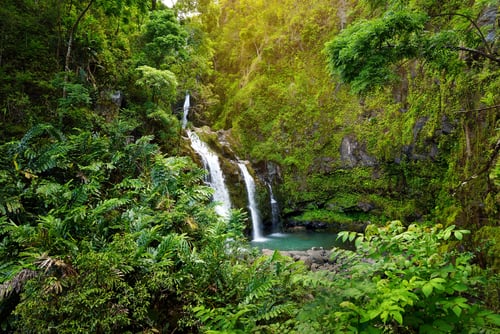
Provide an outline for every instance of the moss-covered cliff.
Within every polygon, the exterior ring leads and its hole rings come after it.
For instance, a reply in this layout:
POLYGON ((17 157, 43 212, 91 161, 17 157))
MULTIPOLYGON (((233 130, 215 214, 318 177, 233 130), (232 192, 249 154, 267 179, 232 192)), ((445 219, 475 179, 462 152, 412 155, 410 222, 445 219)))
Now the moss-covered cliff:
POLYGON ((217 9, 206 10, 201 16, 213 44, 215 73, 209 78, 219 102, 204 112, 204 117, 218 128, 230 130, 240 143, 244 158, 251 160, 258 170, 268 162, 276 164, 280 172, 279 186, 276 190, 287 218, 343 223, 400 219, 406 222, 430 220, 480 230, 485 224, 498 227, 499 197, 492 172, 497 163, 499 147, 499 101, 500 76, 498 60, 497 4, 451 1, 444 4, 439 1, 383 4, 372 1, 317 1, 313 3, 282 0, 266 1, 219 1, 217 9), (387 55, 386 64, 379 58, 380 66, 359 79, 375 84, 356 86, 361 93, 353 93, 346 77, 329 74, 326 68, 328 56, 324 44, 362 20, 374 25, 360 27, 372 34, 357 38, 369 46, 351 45, 350 52, 358 52, 362 66, 363 58, 387 55), (398 20, 414 20, 413 13, 420 13, 413 26, 398 25, 398 20), (410 13, 385 21, 393 10, 410 13), (387 50, 399 47, 399 53, 387 50), (378 39, 381 45, 371 45, 378 39))

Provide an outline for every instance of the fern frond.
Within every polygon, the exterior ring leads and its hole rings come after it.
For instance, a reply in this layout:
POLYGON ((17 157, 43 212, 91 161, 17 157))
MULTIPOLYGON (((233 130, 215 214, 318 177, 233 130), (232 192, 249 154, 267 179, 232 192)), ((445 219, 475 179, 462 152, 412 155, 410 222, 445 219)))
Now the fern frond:
POLYGON ((20 293, 25 282, 37 276, 39 274, 35 271, 27 268, 21 270, 10 280, 0 284, 0 300, 9 297, 13 292, 20 293))
POLYGON ((250 304, 253 300, 262 298, 267 297, 272 294, 273 288, 273 286, 278 283, 277 282, 276 280, 270 279, 270 280, 263 282, 252 288, 252 289, 246 297, 243 302, 243 304, 250 304))
POLYGON ((103 201, 94 208, 93 214, 96 216, 102 215, 102 214, 116 209, 127 204, 129 201, 129 199, 123 198, 111 198, 103 201))
POLYGON ((286 316, 288 317, 292 316, 297 313, 298 309, 297 305, 293 303, 287 303, 283 304, 273 305, 270 309, 265 312, 261 314, 257 315, 256 319, 257 321, 261 320, 265 320, 267 321, 278 318, 282 316, 286 316))
POLYGON ((0 211, 4 216, 8 213, 17 213, 23 210, 23 206, 19 196, 11 196, 9 197, 0 199, 0 211))
POLYGON ((59 140, 64 140, 65 138, 63 134, 58 130, 49 124, 37 124, 26 132, 26 133, 23 137, 19 142, 17 147, 18 153, 26 149, 29 143, 35 138, 46 132, 48 134, 53 138, 59 140))

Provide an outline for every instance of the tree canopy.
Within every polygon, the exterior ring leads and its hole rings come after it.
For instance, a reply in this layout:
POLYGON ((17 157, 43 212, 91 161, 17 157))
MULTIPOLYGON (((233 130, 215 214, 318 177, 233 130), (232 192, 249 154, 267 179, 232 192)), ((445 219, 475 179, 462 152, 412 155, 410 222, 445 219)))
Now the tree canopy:
POLYGON ((475 48, 482 46, 490 51, 488 43, 484 38, 481 30, 467 14, 455 13, 442 13, 433 17, 425 12, 409 9, 395 11, 391 10, 386 12, 379 18, 358 21, 345 29, 333 39, 326 44, 325 51, 329 60, 329 66, 331 73, 338 73, 342 81, 351 84, 353 92, 361 92, 369 90, 395 79, 394 65, 399 62, 414 59, 426 61, 438 69, 445 69, 452 72, 460 67, 460 50, 470 53, 467 57, 482 56, 500 64, 500 57, 475 48), (469 23, 474 23, 473 31, 476 35, 475 40, 467 40, 468 35, 452 30, 432 31, 432 20, 440 15, 449 17, 458 16, 463 18, 469 23))

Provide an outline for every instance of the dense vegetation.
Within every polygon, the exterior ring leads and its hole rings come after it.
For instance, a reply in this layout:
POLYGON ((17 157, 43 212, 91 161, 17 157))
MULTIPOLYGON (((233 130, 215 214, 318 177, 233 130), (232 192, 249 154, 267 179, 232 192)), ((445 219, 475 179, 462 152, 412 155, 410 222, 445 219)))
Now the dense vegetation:
POLYGON ((7 333, 198 333, 497 333, 500 327, 499 229, 500 183, 498 15, 497 1, 322 1, 261 0, 178 1, 173 11, 154 0, 44 0, 3 0, 0 14, 0 327, 7 333), (265 257, 246 243, 246 213, 235 208, 227 219, 218 216, 211 201, 212 190, 203 184, 205 172, 193 162, 179 122, 179 106, 187 90, 197 102, 192 121, 232 131, 234 150, 258 167, 272 161, 282 178, 275 180, 285 214, 300 220, 316 220, 332 223, 373 222, 362 232, 341 232, 340 237, 355 244, 356 250, 334 250, 335 270, 310 273, 302 263, 276 253, 265 257))

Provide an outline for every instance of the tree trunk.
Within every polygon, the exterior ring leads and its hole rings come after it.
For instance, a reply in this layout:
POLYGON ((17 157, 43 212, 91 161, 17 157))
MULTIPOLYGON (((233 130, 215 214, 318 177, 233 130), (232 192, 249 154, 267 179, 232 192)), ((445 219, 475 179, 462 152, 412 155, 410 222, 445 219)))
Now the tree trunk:
POLYGON ((67 50, 66 54, 65 63, 65 75, 63 91, 63 98, 67 97, 66 96, 66 83, 67 85, 69 79, 70 65, 72 46, 74 35, 77 29, 79 23, 83 17, 90 8, 94 1, 95 0, 90 0, 88 4, 84 10, 80 13, 75 22, 71 28, 69 33, 67 50))

